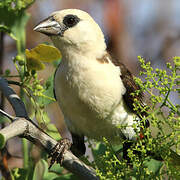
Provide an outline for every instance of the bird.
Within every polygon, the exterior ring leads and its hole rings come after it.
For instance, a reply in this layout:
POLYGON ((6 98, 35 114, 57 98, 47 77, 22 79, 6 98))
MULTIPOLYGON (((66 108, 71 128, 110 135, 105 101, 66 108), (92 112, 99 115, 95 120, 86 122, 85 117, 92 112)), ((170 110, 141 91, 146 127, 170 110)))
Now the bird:
MULTIPOLYGON (((105 137, 110 142, 117 144, 126 139, 132 141, 136 141, 137 137, 141 130, 140 125, 141 117, 134 108, 135 98, 139 101, 142 106, 144 105, 143 100, 143 93, 133 95, 131 94, 141 89, 134 81, 134 77, 125 65, 121 62, 111 57, 107 49, 103 32, 99 26, 91 16, 87 12, 77 9, 64 9, 59 11, 53 12, 50 16, 43 20, 35 26, 34 31, 42 33, 50 37, 55 47, 59 49, 62 55, 62 59, 56 70, 54 77, 54 93, 57 101, 63 113, 65 122, 72 136, 72 150, 73 154, 80 156, 84 154, 86 149, 84 143, 84 136, 100 141, 105 137)), ((128 153, 123 151, 125 157, 128 153)), ((125 146, 124 149, 128 150, 125 146)))

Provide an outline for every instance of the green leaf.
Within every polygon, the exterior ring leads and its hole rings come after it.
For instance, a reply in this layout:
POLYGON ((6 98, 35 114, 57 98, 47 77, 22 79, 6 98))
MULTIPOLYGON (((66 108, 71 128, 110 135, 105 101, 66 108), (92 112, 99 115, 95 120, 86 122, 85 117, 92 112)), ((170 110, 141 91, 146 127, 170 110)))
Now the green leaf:
POLYGON ((53 163, 53 165, 49 171, 50 172, 47 172, 44 176, 43 180, 51 180, 52 179, 53 180, 58 177, 59 177, 60 174, 61 176, 63 169, 64 171, 64 168, 60 166, 61 165, 55 163, 54 165, 53 163))
POLYGON ((64 169, 64 168, 59 165, 60 164, 54 163, 56 164, 53 164, 50 170, 50 171, 58 174, 62 174, 64 169))
POLYGON ((47 172, 48 174, 48 164, 45 160, 41 159, 42 160, 39 160, 36 164, 34 171, 33 178, 33 180, 38 180, 43 179, 44 176, 47 172))
POLYGON ((45 124, 45 125, 49 123, 50 123, 50 119, 47 113, 48 112, 46 112, 42 109, 38 109, 35 115, 36 119, 39 125, 40 124, 45 124))
POLYGON ((49 173, 46 173, 43 179, 44 180, 53 180, 57 178, 59 176, 57 174, 52 172, 47 172, 49 173))
MULTIPOLYGON (((0 9, 0 26, 3 27, 3 30, 6 30, 14 40, 15 38, 16 40, 18 52, 18 54, 23 54, 23 53, 25 50, 25 27, 27 22, 29 18, 29 16, 26 12, 22 10, 20 11, 16 11, 10 10, 6 7, 2 8, 1 6, 0 9)), ((2 31, 2 28, 1 29, 2 31)))
POLYGON ((4 136, 1 134, 0 135, 0 149, 2 149, 5 145, 6 141, 4 136))
POLYGON ((60 132, 59 134, 58 130, 54 124, 51 123, 47 125, 47 131, 45 132, 49 133, 47 134, 57 140, 60 140, 61 139, 60 132))
POLYGON ((59 65, 61 61, 61 59, 57 59, 59 60, 53 61, 53 64, 56 69, 58 65, 59 65))
POLYGON ((119 145, 114 145, 112 146, 114 151, 116 152, 120 152, 123 151, 123 145, 121 144, 117 144, 119 145))
POLYGON ((0 124, 3 123, 11 122, 7 117, 0 115, 0 124))
POLYGON ((99 156, 104 154, 107 149, 105 145, 102 143, 98 143, 100 142, 96 143, 96 147, 94 148, 93 146, 92 152, 95 159, 99 156))
POLYGON ((59 177, 60 174, 62 173, 63 169, 59 164, 54 164, 51 168, 49 172, 48 168, 48 164, 45 160, 41 159, 42 160, 39 160, 35 167, 34 173, 33 176, 33 180, 40 180, 38 179, 47 180, 53 180, 59 177))
POLYGON ((151 159, 148 163, 147 161, 147 166, 150 171, 154 173, 153 174, 159 175, 157 174, 159 173, 161 168, 163 164, 161 161, 156 161, 158 160, 151 159))
POLYGON ((42 93, 46 96, 43 96, 38 98, 38 103, 41 105, 47 106, 49 104, 55 102, 54 94, 53 89, 54 91, 54 75, 55 74, 51 75, 48 79, 44 84, 45 84, 44 87, 44 89, 47 89, 42 93))

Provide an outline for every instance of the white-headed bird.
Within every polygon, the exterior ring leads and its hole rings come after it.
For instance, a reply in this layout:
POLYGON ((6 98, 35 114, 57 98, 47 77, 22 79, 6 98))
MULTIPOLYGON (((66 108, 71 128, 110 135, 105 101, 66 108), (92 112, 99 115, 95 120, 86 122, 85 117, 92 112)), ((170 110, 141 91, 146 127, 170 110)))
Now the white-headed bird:
POLYGON ((77 9, 66 9, 52 13, 49 17, 39 23, 34 29, 34 30, 42 33, 50 37, 53 43, 62 53, 62 59, 55 73, 54 86, 54 90, 56 98, 64 115, 65 122, 72 135, 73 142, 72 146, 77 147, 72 150, 75 155, 81 155, 85 153, 84 136, 95 139, 100 140, 104 137, 113 143, 119 143, 122 139, 135 140, 139 131, 140 134, 140 118, 137 113, 133 108, 134 98, 136 98, 142 105, 142 94, 133 96, 130 94, 139 89, 139 86, 134 82, 133 77, 128 69, 121 63, 111 58, 107 51, 104 36, 99 26, 88 13, 77 9))

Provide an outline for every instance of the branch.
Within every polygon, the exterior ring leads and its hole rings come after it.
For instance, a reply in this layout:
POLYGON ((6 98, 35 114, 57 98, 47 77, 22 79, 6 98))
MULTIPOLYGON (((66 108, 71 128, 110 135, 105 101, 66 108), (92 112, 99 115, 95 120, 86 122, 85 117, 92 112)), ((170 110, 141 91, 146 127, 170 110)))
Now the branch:
MULTIPOLYGON (((38 146, 42 148, 49 154, 53 148, 57 143, 57 141, 52 138, 44 132, 33 122, 29 119, 24 104, 8 84, 6 80, 0 77, 0 89, 11 104, 15 112, 17 117, 15 119, 10 125, 0 130, 0 138, 2 138, 6 141, 11 138, 16 136, 20 136, 25 138, 27 139, 38 146)), ((62 165, 67 169, 78 176, 82 179, 93 180, 97 180, 98 178, 95 173, 94 169, 91 168, 82 162, 75 156, 69 151, 67 151, 64 156, 64 159, 62 165)))

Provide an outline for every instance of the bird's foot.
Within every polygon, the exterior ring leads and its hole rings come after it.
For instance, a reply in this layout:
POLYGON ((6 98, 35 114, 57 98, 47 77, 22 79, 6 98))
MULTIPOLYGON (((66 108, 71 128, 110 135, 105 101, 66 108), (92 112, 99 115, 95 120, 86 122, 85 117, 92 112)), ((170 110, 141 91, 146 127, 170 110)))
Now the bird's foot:
POLYGON ((52 150, 49 156, 50 158, 51 156, 51 160, 49 168, 50 169, 55 162, 60 163, 61 166, 64 159, 64 154, 67 153, 65 152, 69 150, 72 144, 70 140, 67 138, 63 138, 65 139, 61 139, 55 146, 52 150))

